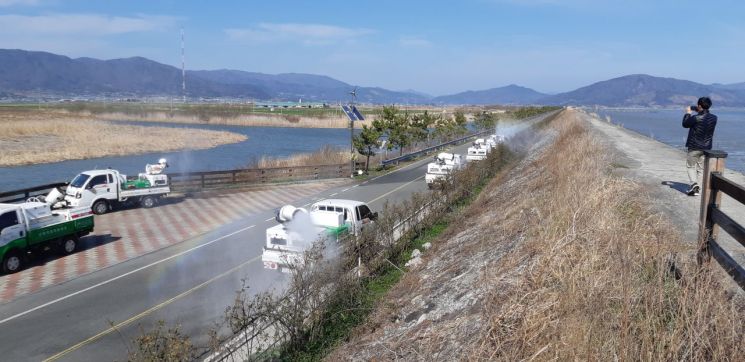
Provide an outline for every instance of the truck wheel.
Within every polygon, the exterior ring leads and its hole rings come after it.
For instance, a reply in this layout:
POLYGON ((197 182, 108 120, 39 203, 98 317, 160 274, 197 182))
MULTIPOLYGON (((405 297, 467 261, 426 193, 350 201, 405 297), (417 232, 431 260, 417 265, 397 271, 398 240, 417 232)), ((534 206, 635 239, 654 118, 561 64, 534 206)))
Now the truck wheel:
POLYGON ((105 214, 108 210, 108 205, 106 201, 104 200, 97 200, 92 206, 92 210, 94 214, 99 215, 105 214))
POLYGON ((151 196, 144 196, 140 201, 141 206, 144 208, 152 208, 154 205, 155 207, 155 199, 151 196))
POLYGON ((10 251, 10 252, 6 254, 3 260, 2 269, 3 273, 8 274, 14 273, 20 270, 22 265, 22 261, 21 256, 18 252, 14 251, 10 251))
POLYGON ((75 238, 66 238, 68 239, 64 239, 60 245, 60 253, 64 255, 68 255, 71 254, 77 250, 78 242, 79 241, 75 238))

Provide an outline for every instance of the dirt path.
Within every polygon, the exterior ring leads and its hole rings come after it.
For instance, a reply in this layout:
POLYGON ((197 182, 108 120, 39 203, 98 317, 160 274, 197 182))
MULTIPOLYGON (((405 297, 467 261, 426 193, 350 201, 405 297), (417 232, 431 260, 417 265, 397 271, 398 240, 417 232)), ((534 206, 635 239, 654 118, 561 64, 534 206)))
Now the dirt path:
MULTIPOLYGON (((700 197, 691 197, 684 193, 688 185, 685 163, 685 152, 634 132, 600 120, 584 113, 579 113, 590 125, 600 139, 617 152, 619 167, 624 170, 623 174, 644 184, 651 197, 651 201, 677 225, 685 239, 694 244, 697 237, 700 197)), ((724 194, 722 201, 722 209, 731 217, 741 223, 745 223, 745 207, 724 194)), ((745 249, 725 233, 720 231, 720 243, 734 258, 745 264, 745 249)), ((741 185, 745 185, 745 175, 727 168, 723 175, 741 185)), ((670 126, 677 127, 678 123, 670 126)))

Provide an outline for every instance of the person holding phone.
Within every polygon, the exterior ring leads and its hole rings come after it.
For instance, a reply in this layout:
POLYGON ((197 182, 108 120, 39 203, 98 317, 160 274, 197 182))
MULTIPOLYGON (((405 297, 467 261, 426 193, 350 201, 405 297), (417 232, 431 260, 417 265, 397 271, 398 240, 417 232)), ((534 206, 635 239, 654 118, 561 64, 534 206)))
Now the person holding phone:
POLYGON ((718 120, 716 115, 709 112, 713 102, 708 96, 699 98, 696 106, 687 107, 686 112, 683 118, 682 126, 689 129, 686 145, 688 149, 686 163, 688 177, 690 182, 690 186, 687 192, 688 196, 695 196, 700 194, 700 187, 698 183, 701 177, 704 151, 712 149, 714 131, 718 120), (693 112, 697 112, 694 116, 693 112))

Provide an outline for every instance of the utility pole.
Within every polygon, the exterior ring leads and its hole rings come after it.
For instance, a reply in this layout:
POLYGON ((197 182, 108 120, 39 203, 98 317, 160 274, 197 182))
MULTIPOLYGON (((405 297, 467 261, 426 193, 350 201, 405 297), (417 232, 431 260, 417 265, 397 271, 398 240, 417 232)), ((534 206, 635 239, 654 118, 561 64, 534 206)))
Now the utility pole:
POLYGON ((185 49, 184 34, 184 30, 185 29, 181 28, 181 49, 182 71, 182 99, 184 104, 186 104, 186 91, 185 70, 185 52, 184 47, 185 49))
MULTIPOLYGON (((350 178, 354 178, 355 171, 354 146, 353 140, 354 136, 354 118, 350 118, 350 150, 351 174, 350 178)), ((351 105, 350 109, 354 109, 356 98, 356 86, 355 89, 349 93, 352 97, 351 105)))

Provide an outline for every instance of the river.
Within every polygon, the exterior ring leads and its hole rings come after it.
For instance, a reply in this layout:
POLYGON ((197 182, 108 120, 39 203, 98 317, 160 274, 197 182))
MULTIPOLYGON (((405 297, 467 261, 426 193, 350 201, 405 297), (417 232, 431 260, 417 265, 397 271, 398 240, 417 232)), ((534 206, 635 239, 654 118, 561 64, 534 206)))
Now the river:
POLYGON ((135 175, 143 171, 146 163, 155 163, 161 158, 166 158, 170 165, 168 173, 221 170, 243 168, 261 156, 284 157, 299 153, 313 152, 327 145, 342 147, 348 150, 350 139, 349 129, 289 128, 271 127, 249 127, 218 125, 184 124, 141 122, 125 122, 130 124, 180 128, 192 128, 227 131, 246 135, 248 139, 242 142, 224 145, 209 149, 199 150, 188 150, 169 152, 155 152, 126 156, 106 157, 13 167, 0 167, 0 192, 49 183, 68 181, 81 171, 92 169, 112 168, 128 175, 135 175))
MULTIPOLYGON (((688 130, 681 126, 684 111, 679 109, 589 109, 587 110, 597 113, 603 118, 609 116, 612 122, 679 149, 684 150, 688 130)), ((719 109, 713 108, 712 113, 718 116, 718 121, 714 136, 713 148, 726 151, 729 155, 725 162, 726 167, 741 172, 745 173, 745 109, 719 109)))

